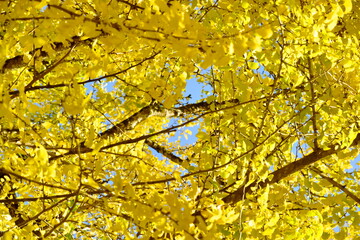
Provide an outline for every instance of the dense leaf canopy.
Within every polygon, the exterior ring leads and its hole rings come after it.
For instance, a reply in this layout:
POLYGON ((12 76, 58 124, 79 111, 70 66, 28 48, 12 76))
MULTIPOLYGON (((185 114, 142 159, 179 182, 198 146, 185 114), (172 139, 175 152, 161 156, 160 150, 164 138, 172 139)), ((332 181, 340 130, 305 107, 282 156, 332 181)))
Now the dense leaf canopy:
POLYGON ((0 5, 0 177, 1 181, 0 204, 0 235, 5 239, 318 239, 352 239, 360 235, 359 194, 359 170, 354 160, 359 153, 360 133, 360 84, 359 67, 360 1, 340 0, 214 0, 1 0, 0 5), (191 81, 197 81, 199 88, 190 89, 193 95, 202 93, 201 99, 192 99, 184 94, 191 81), (180 140, 186 137, 192 138, 187 144, 180 140))

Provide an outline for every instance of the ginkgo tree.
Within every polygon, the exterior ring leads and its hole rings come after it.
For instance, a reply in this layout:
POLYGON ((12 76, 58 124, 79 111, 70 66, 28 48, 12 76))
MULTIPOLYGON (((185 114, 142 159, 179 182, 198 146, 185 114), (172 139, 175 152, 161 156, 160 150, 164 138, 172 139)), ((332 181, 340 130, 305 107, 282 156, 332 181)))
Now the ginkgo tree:
POLYGON ((0 5, 0 66, 1 70, 0 93, 0 234, 3 239, 354 239, 360 235, 359 192, 359 170, 354 160, 359 153, 360 135, 360 78, 359 73, 360 1, 342 0, 241 0, 1 0, 0 5), (197 81, 211 91, 203 91, 203 98, 195 102, 188 101, 183 95, 190 79, 197 81), (192 135, 194 143, 184 145, 173 138, 180 135, 192 135), (198 126, 198 132, 190 133, 190 126, 198 126))

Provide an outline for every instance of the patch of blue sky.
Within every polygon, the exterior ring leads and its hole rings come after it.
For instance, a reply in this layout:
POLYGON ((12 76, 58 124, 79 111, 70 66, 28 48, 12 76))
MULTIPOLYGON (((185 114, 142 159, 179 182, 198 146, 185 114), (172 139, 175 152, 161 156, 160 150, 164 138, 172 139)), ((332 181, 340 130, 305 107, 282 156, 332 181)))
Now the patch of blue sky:
POLYGON ((186 101, 189 103, 195 103, 205 98, 206 96, 207 95, 203 92, 210 92, 212 91, 211 87, 200 82, 195 78, 194 77, 189 79, 188 78, 186 88, 183 95, 186 97, 190 96, 186 101))
MULTIPOLYGON (((104 89, 107 91, 105 92, 110 92, 114 90, 115 88, 116 80, 111 80, 113 81, 106 80, 106 82, 101 82, 100 84, 102 84, 104 89)), ((98 84, 99 83, 94 82, 90 82, 83 85, 86 89, 86 93, 87 95, 93 93, 96 89, 94 88, 94 84, 98 84)))
MULTIPOLYGON (((266 71, 264 66, 259 63, 259 68, 253 71, 256 73, 260 74, 260 76, 264 78, 267 77, 273 78, 273 76, 267 71, 266 71)), ((257 62, 256 60, 255 62, 257 62)))
POLYGON ((360 169, 360 155, 357 156, 357 157, 350 161, 352 167, 351 169, 347 169, 346 172, 348 172, 359 171, 360 169))
MULTIPOLYGON (((184 97, 187 97, 180 103, 187 104, 196 103, 206 98, 207 94, 205 93, 210 93, 212 92, 212 88, 210 86, 198 81, 195 77, 188 79, 187 82, 186 88, 183 94, 184 97)), ((185 127, 181 129, 182 130, 176 132, 175 136, 171 137, 169 141, 175 141, 179 139, 180 141, 180 146, 185 146, 190 144, 194 144, 197 140, 196 135, 198 131, 200 126, 196 124, 196 126, 185 127), (187 134, 186 135, 185 130, 189 130, 192 134, 187 134)), ((169 122, 169 126, 174 125, 178 122, 179 119, 173 119, 169 122)))
POLYGON ((46 5, 40 9, 40 12, 44 12, 48 7, 48 5, 46 5))
MULTIPOLYGON (((187 80, 187 84, 183 96, 187 98, 182 101, 181 104, 189 104, 198 102, 202 100, 206 97, 206 92, 212 92, 211 87, 204 84, 200 82, 194 77, 187 80)), ((184 147, 190 145, 195 144, 197 140, 196 135, 198 133, 200 126, 196 125, 194 126, 187 126, 177 130, 174 136, 169 138, 169 142, 174 142, 179 140, 180 147, 184 147), (186 130, 190 131, 192 133, 187 135, 186 130)), ((166 159, 163 155, 157 152, 150 147, 149 148, 153 155, 157 157, 160 160, 165 160, 164 164, 166 165, 170 164, 170 161, 166 159)), ((171 119, 165 127, 169 127, 174 126, 179 124, 179 119, 171 119)), ((182 171, 182 175, 188 173, 188 171, 182 171)), ((173 153, 176 154, 176 152, 173 153)))

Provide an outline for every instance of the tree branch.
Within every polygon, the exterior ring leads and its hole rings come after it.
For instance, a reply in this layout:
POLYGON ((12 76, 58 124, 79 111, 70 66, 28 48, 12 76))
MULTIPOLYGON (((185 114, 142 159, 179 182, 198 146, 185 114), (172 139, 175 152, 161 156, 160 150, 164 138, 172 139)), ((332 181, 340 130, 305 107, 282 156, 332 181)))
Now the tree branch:
POLYGON ((129 6, 130 6, 131 9, 135 9, 138 10, 138 9, 142 10, 146 9, 143 7, 139 7, 141 6, 136 5, 124 0, 117 0, 117 2, 120 2, 125 4, 129 6))
POLYGON ((276 183, 290 175, 323 158, 331 155, 337 152, 333 149, 324 151, 320 149, 308 155, 281 168, 271 173, 269 177, 265 181, 259 182, 255 182, 245 187, 241 186, 234 192, 223 198, 223 201, 227 203, 234 204, 246 197, 246 195, 255 192, 251 188, 258 186, 258 188, 262 188, 274 183, 276 183))
MULTIPOLYGON (((238 106, 262 100, 267 98, 268 96, 260 98, 251 100, 243 102, 239 102, 238 98, 218 103, 216 102, 212 103, 202 102, 194 104, 189 104, 178 108, 172 109, 167 109, 163 107, 160 103, 154 102, 147 106, 143 108, 136 113, 102 133, 98 134, 102 139, 116 135, 132 129, 139 123, 150 117, 155 116, 160 116, 168 118, 172 117, 176 117, 191 113, 194 114, 194 112, 209 109, 211 104, 220 105, 224 105, 230 103, 236 103, 233 105, 229 106, 212 111, 205 112, 181 124, 153 133, 141 136, 136 138, 130 139, 125 140, 102 147, 99 151, 125 144, 129 144, 134 143, 151 138, 151 137, 159 135, 159 134, 168 133, 178 128, 182 127, 203 117, 206 115, 229 109, 234 108, 238 106)), ((77 147, 69 150, 67 153, 49 158, 49 161, 52 161, 62 157, 74 154, 91 152, 93 149, 86 147, 83 141, 80 145, 80 148, 77 147)))
POLYGON ((0 203, 5 203, 22 202, 28 202, 32 201, 45 200, 61 198, 66 198, 71 197, 76 195, 78 193, 73 193, 69 194, 56 195, 50 196, 36 197, 24 198, 6 199, 0 199, 0 203))
POLYGON ((72 205, 69 209, 69 210, 65 216, 61 219, 59 223, 55 224, 46 234, 45 232, 44 238, 46 238, 55 230, 65 222, 70 216, 73 212, 78 202, 79 198, 78 199, 79 195, 80 187, 79 189, 76 193, 74 201, 72 205))
POLYGON ((338 188, 343 191, 346 195, 353 199, 353 200, 359 204, 360 204, 360 198, 358 197, 346 188, 346 186, 342 185, 334 180, 334 179, 327 176, 322 173, 319 169, 315 167, 311 167, 310 169, 332 184, 334 186, 338 188))
POLYGON ((74 44, 63 57, 49 67, 44 70, 41 72, 35 75, 31 82, 28 84, 27 85, 24 90, 26 91, 27 89, 31 88, 34 83, 39 80, 46 76, 46 75, 58 66, 71 52, 74 48, 75 48, 76 44, 74 44))
MULTIPOLYGON (((242 185, 235 191, 222 199, 226 203, 234 204, 240 201, 243 197, 246 198, 246 194, 250 194, 256 191, 251 189, 255 187, 263 188, 269 185, 276 183, 292 174, 297 172, 314 163, 326 157, 344 150, 345 149, 338 147, 332 146, 327 150, 317 149, 313 152, 308 155, 281 168, 277 170, 270 174, 268 178, 264 181, 258 182, 254 182, 247 186, 242 185)), ((351 145, 352 146, 357 146, 360 142, 360 132, 351 145)))
POLYGON ((187 169, 187 167, 183 164, 187 161, 185 161, 171 152, 166 149, 166 148, 161 146, 155 142, 151 140, 147 139, 146 141, 145 139, 145 144, 146 144, 150 147, 156 151, 169 159, 174 163, 179 165, 187 169))
MULTIPOLYGON (((100 77, 79 82, 78 83, 78 84, 83 85, 87 83, 96 82, 110 77, 114 77, 119 74, 124 73, 131 69, 136 67, 142 64, 146 61, 155 58, 155 56, 159 54, 161 52, 155 52, 153 55, 146 58, 135 64, 128 67, 117 72, 100 77)), ((23 92, 27 92, 36 90, 47 89, 51 89, 61 87, 65 87, 69 85, 65 83, 59 83, 61 84, 57 84, 49 85, 51 84, 40 86, 32 86, 28 85, 23 92)), ((8 93, 13 98, 19 96, 19 90, 15 90, 8 93)), ((65 57, 67 56, 66 54, 65 57)), ((48 73, 47 71, 46 74, 48 73)))
POLYGON ((62 186, 58 186, 43 182, 40 182, 36 180, 30 179, 28 178, 15 173, 7 170, 3 168, 0 168, 0 173, 5 174, 3 175, 8 175, 13 176, 22 180, 23 180, 27 181, 32 182, 39 185, 48 187, 61 189, 64 190, 71 192, 75 190, 71 189, 62 186))
POLYGON ((210 110, 210 105, 215 103, 215 106, 222 106, 228 104, 233 104, 233 105, 219 109, 222 111, 250 103, 260 101, 268 98, 270 96, 263 97, 243 102, 241 102, 237 99, 233 99, 225 101, 219 102, 202 102, 190 104, 172 109, 168 109, 164 108, 161 104, 157 102, 153 102, 149 105, 143 108, 133 115, 100 134, 98 135, 102 138, 110 137, 119 133, 129 130, 133 129, 137 124, 150 117, 154 116, 158 116, 166 118, 177 117, 181 117, 187 114, 194 114, 198 113, 202 111, 210 110))

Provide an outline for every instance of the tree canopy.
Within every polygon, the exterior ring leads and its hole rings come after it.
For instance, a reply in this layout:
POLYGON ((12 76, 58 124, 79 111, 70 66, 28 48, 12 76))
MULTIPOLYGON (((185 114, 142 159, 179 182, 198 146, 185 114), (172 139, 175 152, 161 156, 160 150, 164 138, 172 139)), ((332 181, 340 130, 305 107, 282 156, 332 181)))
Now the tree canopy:
POLYGON ((353 239, 360 234, 359 166, 353 161, 359 153, 360 131, 360 83, 359 68, 360 0, 241 0, 7 0, 0 2, 0 177, 1 181, 0 204, 0 236, 6 239, 353 239), (203 89, 191 89, 194 93, 202 91, 203 97, 194 101, 184 94, 188 83, 196 80, 203 89), (191 136, 193 142, 182 144, 179 137, 191 136))

